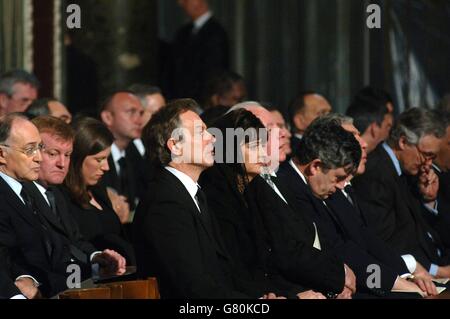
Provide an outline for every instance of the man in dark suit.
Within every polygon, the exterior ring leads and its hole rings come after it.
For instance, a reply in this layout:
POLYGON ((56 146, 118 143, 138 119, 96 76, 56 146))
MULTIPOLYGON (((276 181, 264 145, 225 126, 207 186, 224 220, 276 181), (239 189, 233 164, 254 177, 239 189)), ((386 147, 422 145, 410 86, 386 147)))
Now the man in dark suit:
MULTIPOLYGON (((341 298, 350 298, 355 289, 355 276, 352 270, 346 265, 335 254, 320 250, 320 239, 317 234, 316 227, 312 220, 303 214, 297 214, 286 194, 290 191, 282 185, 273 182, 264 175, 255 178, 250 184, 247 192, 248 200, 251 209, 262 221, 266 230, 269 248, 259 249, 264 259, 273 254, 275 270, 291 281, 306 285, 322 292, 330 296, 337 296, 341 298)), ((280 162, 284 162, 287 158, 286 149, 283 142, 287 136, 285 129, 280 129, 276 124, 276 118, 266 109, 256 102, 247 102, 235 105, 232 109, 243 108, 253 113, 270 132, 267 143, 268 155, 270 162, 268 170, 277 170, 280 162)))
MULTIPOLYGON (((287 200, 294 206, 297 213, 307 214, 317 225, 321 246, 339 256, 355 271, 359 291, 384 296, 393 289, 408 289, 414 291, 421 291, 417 286, 399 277, 397 272, 389 265, 383 263, 368 251, 361 247, 346 235, 345 228, 324 201, 334 193, 348 178, 357 168, 366 145, 362 149, 359 142, 352 134, 344 129, 339 122, 333 119, 334 115, 330 115, 315 120, 308 128, 293 160, 282 166, 278 172, 278 180, 288 186, 292 193, 293 197, 287 200), (370 280, 373 273, 369 270, 371 265, 378 265, 381 275, 377 284, 370 280)), ((406 266, 403 273, 407 273, 406 266)), ((288 194, 285 190, 282 194, 288 194)))
POLYGON ((303 92, 296 96, 289 106, 289 116, 292 132, 291 145, 293 151, 297 148, 304 133, 307 128, 317 117, 330 113, 333 110, 330 104, 323 96, 311 91, 303 92))
POLYGON ((213 212, 209 210, 203 191, 199 188, 197 182, 201 172, 214 164, 213 151, 214 137, 206 131, 206 127, 194 110, 197 104, 194 100, 175 100, 154 115, 142 134, 146 147, 153 150, 153 160, 161 166, 150 187, 151 191, 139 205, 133 224, 134 241, 136 250, 138 271, 140 276, 145 277, 151 275, 158 277, 162 298, 246 298, 263 296, 263 292, 250 292, 236 277, 232 270, 231 262, 220 235, 213 212))
MULTIPOLYGON (((76 253, 72 248, 70 239, 62 234, 63 226, 56 227, 57 219, 49 209, 45 210, 39 202, 35 201, 35 197, 27 182, 38 180, 41 165, 43 144, 37 128, 22 115, 12 114, 2 118, 0 122, 1 130, 3 134, 0 138, 0 196, 3 204, 0 210, 0 243, 8 248, 14 261, 24 266, 41 285, 40 290, 44 296, 49 297, 67 288, 68 266, 76 263, 81 269, 80 280, 89 277, 91 271, 89 262, 76 253)), ((123 273, 123 269, 114 268, 119 270, 123 273)))
POLYGON ((415 197, 408 186, 407 175, 413 176, 418 175, 420 180, 419 187, 423 198, 433 209, 437 192, 437 186, 432 177, 433 171, 429 168, 439 149, 440 138, 444 135, 445 129, 431 112, 421 109, 410 109, 402 114, 394 125, 387 142, 380 145, 369 155, 365 174, 355 178, 352 182, 369 223, 379 237, 387 242, 402 255, 409 255, 414 259, 413 264, 422 265, 432 276, 441 277, 450 277, 450 271, 448 251, 442 244, 438 235, 423 218, 421 210, 423 204, 415 197))
POLYGON ((29 273, 18 265, 12 262, 10 256, 8 247, 0 246, 0 299, 24 299, 26 298, 31 299, 39 297, 39 292, 34 280, 31 276, 25 274, 29 273))
MULTIPOLYGON (((136 164, 132 156, 127 154, 127 150, 134 139, 140 138, 142 127, 142 117, 144 113, 144 109, 138 97, 127 91, 118 91, 110 96, 103 105, 100 114, 102 120, 114 136, 115 140, 111 148, 111 154, 108 159, 109 169, 102 179, 102 183, 127 199, 131 211, 134 210, 138 201, 137 192, 139 185, 134 167, 136 164)), ((129 216, 119 216, 123 224, 129 222, 129 216)), ((114 198, 110 199, 114 202, 114 198)))
POLYGON ((439 151, 436 155, 436 157, 433 161, 433 169, 437 176, 439 184, 439 189, 437 199, 437 209, 431 209, 428 207, 424 207, 422 211, 426 220, 440 236, 442 241, 446 247, 450 247, 450 231, 449 233, 450 225, 450 113, 436 112, 437 116, 442 120, 444 125, 446 128, 446 133, 440 142, 439 151))
POLYGON ((193 98, 200 101, 208 77, 218 71, 229 69, 229 47, 228 38, 226 32, 209 10, 209 6, 207 0, 181 0, 179 3, 192 22, 182 27, 177 33, 173 44, 172 55, 172 63, 170 92, 169 96, 172 98, 193 98))

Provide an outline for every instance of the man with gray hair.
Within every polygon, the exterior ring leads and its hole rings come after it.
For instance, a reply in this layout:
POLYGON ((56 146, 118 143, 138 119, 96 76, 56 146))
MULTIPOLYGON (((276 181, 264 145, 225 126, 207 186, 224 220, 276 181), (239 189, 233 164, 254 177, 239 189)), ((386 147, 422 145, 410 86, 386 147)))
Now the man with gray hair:
MULTIPOLYGON (((439 150, 440 138, 444 137, 445 129, 437 117, 431 112, 424 109, 414 108, 402 113, 395 123, 387 142, 380 145, 369 155, 365 173, 353 180, 354 189, 361 199, 361 204, 366 207, 368 222, 375 232, 402 255, 411 255, 411 264, 418 262, 433 276, 441 278, 450 277, 450 260, 448 252, 441 243, 438 235, 424 220, 421 212, 422 204, 414 195, 409 187, 407 180, 408 176, 419 176, 419 188, 424 201, 432 208, 436 208, 435 203, 438 185, 436 176, 431 167, 432 162, 439 150)), ((412 274, 415 269, 409 267, 412 274)))
POLYGON ((39 80, 33 75, 23 70, 13 70, 0 75, 0 116, 10 113, 19 112, 24 112, 32 102, 38 97, 39 80))

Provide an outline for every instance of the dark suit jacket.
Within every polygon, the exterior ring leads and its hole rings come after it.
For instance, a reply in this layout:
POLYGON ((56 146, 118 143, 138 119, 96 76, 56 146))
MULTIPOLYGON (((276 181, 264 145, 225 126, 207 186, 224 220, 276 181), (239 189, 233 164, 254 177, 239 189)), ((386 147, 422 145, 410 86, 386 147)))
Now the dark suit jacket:
POLYGON ((136 195, 137 199, 143 198, 146 194, 148 190, 148 186, 151 180, 155 173, 155 168, 153 164, 147 158, 147 154, 141 155, 133 142, 131 142, 128 147, 126 151, 126 157, 128 157, 134 171, 136 195))
POLYGON ((33 210, 29 209, 13 191, 4 180, 0 177, 0 201, 2 204, 0 208, 0 243, 9 249, 12 260, 23 266, 27 269, 29 274, 43 284, 40 288, 43 295, 47 297, 52 296, 61 291, 67 289, 66 278, 68 275, 66 271, 69 264, 76 263, 81 267, 82 273, 82 279, 86 278, 90 276, 90 266, 75 258, 71 253, 69 240, 59 233, 52 230, 48 223, 41 221, 42 214, 35 205, 33 210))
POLYGON ((435 171, 439 178, 439 191, 437 200, 438 202, 438 206, 437 208, 438 212, 437 216, 425 208, 422 209, 423 215, 425 219, 434 230, 438 233, 443 244, 446 248, 450 248, 450 181, 450 173, 442 172, 435 168, 435 171))
MULTIPOLYGON (((399 177, 391 159, 381 144, 369 155, 366 170, 364 174, 353 179, 352 183, 356 192, 361 200, 360 204, 366 209, 368 221, 378 235, 401 254, 411 254, 428 270, 431 263, 441 265, 447 262, 437 255, 437 247, 428 236, 427 232, 433 233, 431 229, 423 219, 421 209, 421 204, 412 194, 405 177, 399 177)), ((434 234, 434 238, 438 241, 438 235, 434 234)))
POLYGON ((344 229, 344 232, 346 236, 360 247, 376 258, 396 271, 400 275, 410 272, 409 271, 399 253, 375 234, 374 234, 372 230, 366 226, 365 222, 362 218, 356 207, 352 205, 342 192, 339 190, 331 196, 325 201, 335 215, 344 229))
POLYGON ((226 251, 220 236, 213 212, 210 209, 211 225, 206 224, 192 198, 182 183, 171 173, 165 169, 160 169, 150 186, 152 190, 139 205, 133 223, 133 232, 138 264, 138 273, 141 277, 156 276, 160 285, 161 297, 170 299, 187 298, 248 298, 248 295, 238 292, 238 287, 235 280, 230 258, 226 251))
POLYGON ((229 67, 229 46, 227 34, 218 21, 213 16, 207 22, 195 35, 192 32, 193 24, 189 23, 183 27, 177 32, 173 46, 173 53, 171 76, 171 89, 170 94, 172 98, 192 98, 199 100, 202 96, 203 87, 210 74, 218 70, 227 70, 229 67))
POLYGON ((0 246, 0 299, 7 299, 12 297, 21 293, 14 283, 15 279, 19 276, 28 274, 24 271, 18 271, 17 265, 12 265, 10 258, 8 248, 0 246))
POLYGON ((55 196, 56 205, 58 216, 55 216, 45 199, 34 183, 29 182, 24 184, 24 186, 28 191, 28 193, 32 196, 39 211, 47 221, 53 231, 68 239, 70 243, 70 248, 73 255, 77 256, 77 259, 84 260, 86 264, 90 262, 89 258, 97 249, 92 244, 85 240, 81 234, 76 221, 70 213, 69 210, 68 205, 64 196, 57 187, 52 187, 52 191, 55 196))
POLYGON ((261 230, 254 229, 256 224, 254 221, 259 216, 252 215, 245 200, 244 195, 239 192, 237 186, 237 182, 232 175, 228 174, 228 168, 224 165, 216 164, 211 168, 207 169, 201 176, 200 180, 200 184, 208 199, 209 206, 214 212, 217 218, 218 224, 226 247, 235 265, 235 270, 239 272, 242 277, 257 281, 266 287, 265 291, 271 291, 283 296, 294 296, 300 292, 307 290, 300 286, 288 282, 277 273, 272 273, 275 269, 270 265, 271 254, 268 254, 269 259, 264 260, 260 260, 256 252, 257 246, 255 232, 261 233, 261 230))
POLYGON ((261 237, 258 242, 265 242, 265 246, 258 247, 258 252, 265 260, 269 252, 272 256, 272 266, 288 280, 325 293, 339 293, 343 290, 345 277, 343 261, 328 250, 319 250, 313 247, 315 236, 315 231, 312 221, 302 214, 295 213, 290 205, 286 204, 261 177, 257 175, 248 186, 247 199, 249 206, 253 213, 259 215, 265 233, 255 235, 261 237))
POLYGON ((280 168, 277 175, 279 182, 277 185, 297 214, 306 214, 310 219, 314 221, 317 227, 322 249, 338 256, 355 272, 358 286, 358 290, 373 293, 377 295, 384 294, 391 290, 397 277, 397 273, 390 267, 379 260, 365 249, 352 240, 340 220, 333 211, 320 200, 315 197, 310 188, 287 161, 280 168), (367 271, 369 266, 375 264, 380 266, 382 275, 380 289, 375 289, 367 286, 367 280, 371 273, 367 271), (283 190, 283 186, 290 188, 283 190))

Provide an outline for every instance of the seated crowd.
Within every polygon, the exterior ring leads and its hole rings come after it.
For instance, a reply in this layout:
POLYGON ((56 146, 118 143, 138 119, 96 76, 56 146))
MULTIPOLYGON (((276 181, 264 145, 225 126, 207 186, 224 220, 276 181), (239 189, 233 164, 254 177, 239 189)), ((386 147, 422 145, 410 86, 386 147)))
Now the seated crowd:
POLYGON ((345 115, 334 113, 326 98, 314 92, 302 92, 290 104, 288 122, 278 109, 265 103, 245 102, 246 91, 242 77, 233 73, 225 73, 213 79, 205 92, 204 111, 196 101, 188 98, 166 102, 159 88, 138 84, 111 94, 99 108, 97 118, 74 115, 59 101, 53 98, 38 99, 39 82, 33 75, 23 71, 11 71, 0 76, 0 271, 0 298, 51 298, 70 288, 68 284, 74 266, 79 269, 80 281, 99 276, 122 276, 130 265, 137 268, 132 278, 156 277, 162 299, 212 298, 217 299, 312 299, 393 298, 404 296, 433 296, 448 287, 444 278, 450 278, 450 117, 444 105, 434 110, 411 108, 396 117, 392 98, 382 90, 367 86, 355 95, 345 115))

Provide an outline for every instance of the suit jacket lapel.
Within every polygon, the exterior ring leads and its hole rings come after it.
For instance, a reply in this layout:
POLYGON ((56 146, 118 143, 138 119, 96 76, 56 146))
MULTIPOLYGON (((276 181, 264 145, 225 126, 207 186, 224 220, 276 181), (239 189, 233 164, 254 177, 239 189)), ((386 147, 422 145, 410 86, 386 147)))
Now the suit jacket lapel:
POLYGON ((41 227, 33 214, 35 213, 25 206, 25 205, 4 180, 0 176, 0 192, 4 194, 4 197, 9 204, 29 223, 34 227, 41 231, 41 227))
POLYGON ((36 205, 38 209, 38 213, 46 219, 48 223, 58 231, 65 234, 65 230, 62 225, 57 218, 52 212, 50 207, 44 198, 42 194, 33 183, 25 183, 24 186, 27 190, 33 196, 36 205))
POLYGON ((227 256, 220 248, 219 239, 214 236, 212 227, 215 227, 215 223, 214 218, 210 215, 212 226, 208 226, 204 219, 200 215, 201 213, 197 207, 189 193, 182 183, 173 174, 169 172, 165 169, 163 169, 163 174, 164 178, 166 178, 168 182, 172 184, 177 188, 177 196, 182 196, 182 201, 186 203, 189 209, 192 213, 194 217, 203 228, 214 244, 217 250, 226 256, 227 256))

